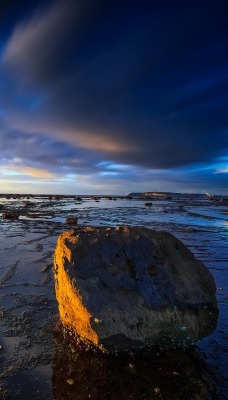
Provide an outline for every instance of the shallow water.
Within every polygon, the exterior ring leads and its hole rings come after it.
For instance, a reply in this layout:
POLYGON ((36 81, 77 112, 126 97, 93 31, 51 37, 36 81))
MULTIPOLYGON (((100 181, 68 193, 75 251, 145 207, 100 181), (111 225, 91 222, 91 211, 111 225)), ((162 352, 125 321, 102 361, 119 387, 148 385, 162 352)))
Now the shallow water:
POLYGON ((228 304, 228 202, 214 201, 203 195, 181 195, 177 194, 170 199, 163 198, 150 200, 118 198, 114 201, 101 198, 97 202, 89 196, 83 196, 81 201, 73 197, 50 198, 46 196, 12 198, 0 197, 1 212, 14 209, 21 215, 18 219, 11 220, 0 218, 0 247, 1 251, 0 278, 0 399, 78 399, 162 399, 167 400, 176 399, 227 399, 228 388, 226 380, 228 376, 228 348, 227 344, 228 318, 227 308, 228 304), (118 225, 141 225, 154 229, 167 230, 182 240, 199 259, 209 268, 216 282, 218 305, 220 312, 217 329, 213 333, 187 352, 178 350, 164 353, 159 351, 155 354, 134 354, 108 359, 104 356, 88 354, 84 356, 58 332, 58 312, 55 298, 52 271, 53 254, 58 236, 70 227, 64 222, 68 216, 77 216, 79 225, 113 226, 118 225), (153 203, 151 207, 145 207, 145 201, 153 203))

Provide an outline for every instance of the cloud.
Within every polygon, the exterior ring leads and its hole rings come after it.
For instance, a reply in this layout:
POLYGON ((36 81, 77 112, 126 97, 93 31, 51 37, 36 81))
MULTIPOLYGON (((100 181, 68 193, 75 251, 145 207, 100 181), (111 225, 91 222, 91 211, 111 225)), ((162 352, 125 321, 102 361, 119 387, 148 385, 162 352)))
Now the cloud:
POLYGON ((50 172, 42 169, 31 167, 27 167, 23 165, 18 165, 18 162, 10 164, 7 164, 7 168, 6 170, 6 166, 2 167, 0 167, 0 174, 7 177, 12 176, 24 175, 35 178, 41 179, 45 179, 56 178, 56 174, 50 172))
POLYGON ((99 7, 99 1, 94 5, 93 1, 76 2, 72 0, 67 0, 63 1, 59 0, 54 3, 45 9, 38 9, 28 21, 19 23, 14 30, 8 44, 5 49, 3 56, 3 64, 10 69, 24 84, 29 83, 48 86, 63 76, 66 72, 66 60, 63 56, 67 57, 73 51, 80 46, 83 41, 85 34, 85 28, 90 22, 92 13, 96 13, 96 7, 99 7), (49 67, 45 72, 44 67, 49 67))
MULTIPOLYGON (((99 170, 98 163, 108 159, 110 163, 131 166, 131 170, 143 168, 168 171, 201 163, 211 163, 228 149, 227 120, 227 92, 228 82, 226 70, 227 58, 224 47, 227 36, 227 24, 223 12, 224 2, 218 1, 216 7, 204 2, 173 5, 165 1, 156 5, 146 1, 136 2, 130 9, 128 1, 79 1, 68 0, 52 2, 44 8, 38 9, 26 20, 18 22, 5 45, 0 64, 0 81, 2 85, 0 101, 4 124, 2 139, 5 156, 9 157, 12 149, 15 157, 23 159, 28 169, 42 166, 51 173, 90 173, 94 168, 99 170)), ((131 173, 103 168, 101 177, 131 177, 131 173)))

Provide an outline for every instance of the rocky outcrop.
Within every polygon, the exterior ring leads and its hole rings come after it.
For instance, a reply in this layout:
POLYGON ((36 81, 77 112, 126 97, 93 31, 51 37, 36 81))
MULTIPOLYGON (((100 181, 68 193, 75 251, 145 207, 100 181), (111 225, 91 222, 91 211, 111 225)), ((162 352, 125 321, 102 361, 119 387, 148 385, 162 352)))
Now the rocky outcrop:
POLYGON ((3 213, 2 216, 3 219, 18 219, 20 215, 20 213, 16 211, 7 211, 3 213))
POLYGON ((64 325, 77 333, 81 338, 112 351, 116 349, 126 349, 148 345, 186 345, 210 333, 216 325, 217 311, 214 281, 208 269, 199 261, 193 255, 184 244, 167 232, 160 232, 138 227, 118 227, 114 228, 96 227, 78 227, 62 234, 59 238, 55 253, 54 271, 56 294, 59 307, 60 317, 64 325))

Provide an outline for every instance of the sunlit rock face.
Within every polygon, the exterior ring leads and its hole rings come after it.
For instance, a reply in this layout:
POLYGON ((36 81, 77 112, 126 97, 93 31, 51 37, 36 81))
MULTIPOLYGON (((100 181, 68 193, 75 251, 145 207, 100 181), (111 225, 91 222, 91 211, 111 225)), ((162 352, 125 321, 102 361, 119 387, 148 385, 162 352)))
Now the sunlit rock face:
POLYGON ((167 232, 160 232, 140 227, 78 227, 62 234, 58 239, 55 255, 55 263, 54 270, 56 294, 60 316, 63 325, 72 330, 82 339, 111 351, 128 349, 151 345, 167 346, 178 345, 186 346, 212 332, 215 327, 218 314, 215 295, 215 284, 212 276, 206 267, 199 261, 193 255, 182 242, 167 232))

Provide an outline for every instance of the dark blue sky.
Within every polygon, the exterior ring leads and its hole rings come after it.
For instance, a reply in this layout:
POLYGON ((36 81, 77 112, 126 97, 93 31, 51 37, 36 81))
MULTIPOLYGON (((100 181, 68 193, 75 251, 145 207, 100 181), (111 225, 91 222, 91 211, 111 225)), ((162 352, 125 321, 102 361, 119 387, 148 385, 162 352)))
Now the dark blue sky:
POLYGON ((7 1, 0 11, 0 180, 2 192, 117 193, 154 190, 165 191, 206 192, 228 194, 228 5, 227 1, 119 1, 64 0, 60 1, 7 1))

